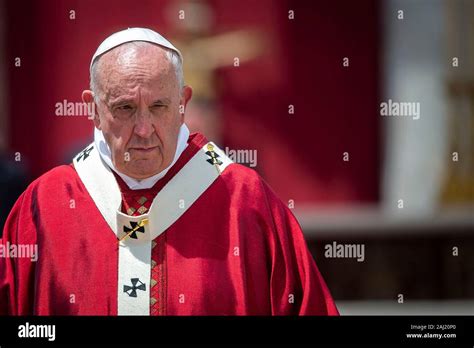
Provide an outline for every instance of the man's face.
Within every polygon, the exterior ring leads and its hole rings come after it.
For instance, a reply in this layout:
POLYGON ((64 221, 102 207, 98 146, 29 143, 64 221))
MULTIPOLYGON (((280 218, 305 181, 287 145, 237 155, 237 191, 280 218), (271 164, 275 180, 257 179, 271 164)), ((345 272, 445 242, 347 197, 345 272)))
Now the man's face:
MULTIPOLYGON (((137 179, 143 179, 154 175, 161 171, 171 164, 176 150, 177 140, 180 127, 184 120, 184 114, 180 114, 179 105, 186 105, 191 96, 191 88, 186 86, 181 92, 175 70, 164 50, 158 46, 149 43, 137 45, 132 43, 120 46, 104 54, 98 61, 96 79, 98 99, 96 103, 96 108, 98 115, 94 120, 95 126, 102 131, 112 153, 112 160, 117 170, 124 174, 137 179)), ((93 94, 89 91, 83 91, 83 98, 84 102, 90 102, 93 94)))

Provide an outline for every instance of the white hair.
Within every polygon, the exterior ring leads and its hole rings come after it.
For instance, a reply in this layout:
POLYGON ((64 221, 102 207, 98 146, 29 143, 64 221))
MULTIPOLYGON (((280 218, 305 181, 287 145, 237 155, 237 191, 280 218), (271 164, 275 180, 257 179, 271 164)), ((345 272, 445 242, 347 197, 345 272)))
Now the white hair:
MULTIPOLYGON (((166 53, 169 62, 173 65, 176 75, 179 87, 180 95, 184 86, 184 77, 182 64, 182 60, 180 56, 176 51, 160 46, 166 53)), ((93 63, 90 70, 90 90, 93 92, 95 101, 98 102, 97 83, 96 79, 97 71, 97 64, 101 57, 100 55, 93 63)), ((153 45, 153 43, 146 42, 142 41, 131 41, 133 42, 128 42, 121 45, 119 47, 132 44, 135 46, 142 47, 146 45, 153 45)))

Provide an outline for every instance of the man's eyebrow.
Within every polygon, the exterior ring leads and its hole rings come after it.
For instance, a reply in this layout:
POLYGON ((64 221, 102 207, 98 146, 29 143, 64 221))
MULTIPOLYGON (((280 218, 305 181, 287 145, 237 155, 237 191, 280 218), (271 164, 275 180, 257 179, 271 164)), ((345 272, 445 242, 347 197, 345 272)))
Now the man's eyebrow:
POLYGON ((116 98, 109 100, 109 105, 112 106, 116 106, 122 104, 132 103, 133 101, 133 99, 132 98, 124 97, 120 97, 116 98))
POLYGON ((171 102, 169 98, 160 98, 162 99, 157 99, 152 102, 152 104, 170 104, 170 102, 171 102))
MULTIPOLYGON (((135 103, 133 98, 125 97, 120 97, 109 100, 109 106, 112 107, 119 105, 131 103, 135 103)), ((158 104, 170 104, 171 102, 170 98, 160 98, 155 100, 154 100, 151 105, 158 104)))

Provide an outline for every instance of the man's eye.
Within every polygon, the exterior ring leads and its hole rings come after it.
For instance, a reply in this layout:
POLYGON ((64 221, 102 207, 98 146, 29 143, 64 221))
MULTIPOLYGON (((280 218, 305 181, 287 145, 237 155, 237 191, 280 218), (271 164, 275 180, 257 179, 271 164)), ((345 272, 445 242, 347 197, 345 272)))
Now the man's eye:
POLYGON ((152 107, 155 108, 159 108, 166 107, 166 105, 162 104, 153 104, 152 107))
POLYGON ((123 106, 119 106, 118 105, 117 110, 121 110, 126 111, 126 110, 130 110, 133 108, 129 105, 121 105, 123 106))

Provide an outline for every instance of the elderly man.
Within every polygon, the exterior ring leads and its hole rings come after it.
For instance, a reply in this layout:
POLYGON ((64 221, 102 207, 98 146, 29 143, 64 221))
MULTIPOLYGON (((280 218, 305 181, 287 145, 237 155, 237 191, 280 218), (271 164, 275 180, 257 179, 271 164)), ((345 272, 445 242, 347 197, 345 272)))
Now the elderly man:
POLYGON ((200 134, 190 134, 184 122, 185 108, 192 95, 192 88, 183 84, 181 53, 157 32, 141 28, 132 28, 113 34, 99 46, 91 61, 91 90, 83 91, 83 100, 94 106, 95 140, 75 157, 72 164, 55 168, 34 181, 17 201, 7 221, 1 245, 38 245, 38 259, 0 257, 0 314, 82 315, 337 315, 337 309, 306 245, 299 225, 289 210, 253 170, 234 163, 215 145, 200 134))

